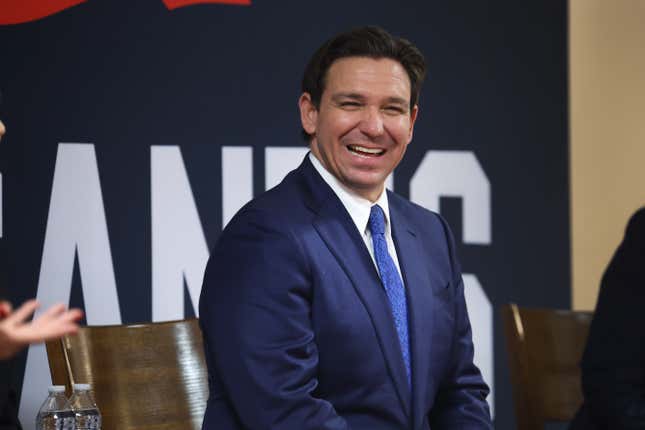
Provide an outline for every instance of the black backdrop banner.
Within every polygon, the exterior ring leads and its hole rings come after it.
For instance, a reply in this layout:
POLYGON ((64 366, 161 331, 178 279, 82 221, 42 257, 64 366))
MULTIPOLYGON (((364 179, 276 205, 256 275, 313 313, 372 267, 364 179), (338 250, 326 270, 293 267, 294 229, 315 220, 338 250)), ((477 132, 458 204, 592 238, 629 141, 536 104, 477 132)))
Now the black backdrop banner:
MULTIPOLYGON (((59 300, 85 309, 87 324, 114 324, 177 319, 195 315, 205 261, 222 228, 240 206, 274 184, 300 162, 307 149, 301 138, 297 104, 302 72, 309 57, 322 42, 339 31, 372 23, 412 40, 426 56, 430 73, 422 92, 414 139, 388 186, 409 199, 445 215, 454 231, 463 268, 476 348, 476 361, 493 390, 490 399, 497 429, 515 428, 499 305, 512 301, 529 306, 570 307, 569 206, 568 188, 566 2, 464 2, 374 0, 370 2, 330 0, 324 2, 101 0, 50 2, 49 12, 39 12, 37 0, 23 2, 23 11, 11 0, 0 11, 0 35, 0 88, 3 94, 3 119, 8 131, 0 146, 2 293, 16 305, 33 296, 47 305, 59 300)), ((36 345, 15 359, 11 376, 20 394, 20 418, 30 430, 50 379, 43 345, 36 345)))

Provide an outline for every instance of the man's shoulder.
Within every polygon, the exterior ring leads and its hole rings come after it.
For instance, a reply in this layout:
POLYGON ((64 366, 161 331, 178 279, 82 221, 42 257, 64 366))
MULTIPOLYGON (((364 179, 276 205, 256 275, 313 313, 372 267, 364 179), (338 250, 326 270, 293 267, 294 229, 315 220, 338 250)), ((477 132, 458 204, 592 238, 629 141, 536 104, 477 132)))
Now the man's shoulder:
POLYGON ((645 207, 641 207, 635 214, 633 214, 628 223, 623 241, 621 245, 623 252, 630 256, 634 261, 641 260, 645 253, 645 207))
POLYGON ((427 216, 434 217, 438 215, 434 212, 423 207, 398 194, 393 191, 388 190, 388 200, 390 205, 393 205, 399 208, 399 210, 408 211, 418 214, 420 216, 427 216))
POLYGON ((292 226, 302 220, 307 219, 310 213, 306 197, 306 192, 296 176, 295 171, 291 171, 284 180, 274 187, 262 193, 255 197, 243 206, 235 215, 227 225, 225 231, 235 227, 240 227, 250 222, 284 227, 292 226))
POLYGON ((406 198, 391 191, 388 191, 388 199, 390 206, 406 217, 406 221, 421 227, 447 229, 447 224, 443 218, 439 214, 409 200, 406 198))
POLYGON ((390 191, 388 197, 391 209, 394 209, 403 220, 392 219, 393 224, 399 224, 402 222, 416 234, 423 242, 425 246, 434 249, 438 249, 449 254, 451 259, 456 259, 455 252, 455 243, 453 234, 448 223, 440 214, 428 209, 390 191))

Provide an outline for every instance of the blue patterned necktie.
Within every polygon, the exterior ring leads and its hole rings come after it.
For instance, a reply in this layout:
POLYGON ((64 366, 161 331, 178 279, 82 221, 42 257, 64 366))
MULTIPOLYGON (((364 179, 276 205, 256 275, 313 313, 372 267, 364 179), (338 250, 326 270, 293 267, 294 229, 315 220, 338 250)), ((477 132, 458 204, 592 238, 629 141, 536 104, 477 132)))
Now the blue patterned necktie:
POLYGON ((404 286, 401 278, 393 260, 388 251, 387 243, 385 237, 385 218, 382 208, 375 204, 371 209, 368 225, 371 233, 375 259, 378 270, 389 301, 394 320, 405 365, 409 386, 411 386, 410 355, 409 347, 407 309, 406 299, 404 286))

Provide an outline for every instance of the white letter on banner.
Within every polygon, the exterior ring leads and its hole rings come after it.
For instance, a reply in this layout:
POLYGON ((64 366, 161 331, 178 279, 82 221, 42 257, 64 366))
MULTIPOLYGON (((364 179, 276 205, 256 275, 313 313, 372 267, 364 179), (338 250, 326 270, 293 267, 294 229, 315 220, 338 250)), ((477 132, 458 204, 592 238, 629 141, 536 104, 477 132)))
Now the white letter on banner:
POLYGON ((458 197, 462 199, 463 211, 463 242, 470 244, 480 244, 487 245, 491 243, 491 202, 490 183, 474 154, 469 151, 428 151, 419 167, 411 179, 410 188, 411 200, 431 210, 438 212, 440 197, 458 197))
POLYGON ((152 321, 164 321, 184 318, 184 278, 188 289, 189 294, 196 315, 198 315, 198 301, 209 252, 179 146, 151 146, 151 198, 152 250, 152 321))
MULTIPOLYGON (((77 253, 87 324, 94 325, 121 324, 121 319, 105 214, 95 152, 92 144, 61 144, 58 147, 37 292, 37 298, 41 304, 36 317, 55 303, 69 303, 75 255, 77 253)), ((25 429, 33 429, 36 415, 51 382, 44 344, 29 347, 20 405, 20 419, 25 429)))
POLYGON ((222 151, 222 227, 225 227, 239 209, 252 199, 253 195, 253 150, 251 146, 237 147, 223 146, 222 151))
MULTIPOLYGON (((438 213, 440 197, 458 197, 462 199, 463 233, 463 242, 467 244, 491 244, 491 200, 490 183, 476 157, 469 151, 428 151, 410 182, 410 196, 412 201, 438 213)), ((474 361, 481 371, 486 382, 490 387, 491 393, 488 399, 492 416, 494 416, 494 377, 493 324, 492 305, 476 276, 469 274, 463 274, 465 289, 465 298, 471 323, 475 353, 474 361)))
POLYGON ((465 299, 468 311, 475 346, 474 355, 474 361, 481 371, 483 379, 489 386, 491 390, 488 400, 490 407, 492 416, 494 416, 494 390, 493 392, 494 381, 493 320, 493 310, 491 304, 476 275, 463 273, 463 278, 465 299))

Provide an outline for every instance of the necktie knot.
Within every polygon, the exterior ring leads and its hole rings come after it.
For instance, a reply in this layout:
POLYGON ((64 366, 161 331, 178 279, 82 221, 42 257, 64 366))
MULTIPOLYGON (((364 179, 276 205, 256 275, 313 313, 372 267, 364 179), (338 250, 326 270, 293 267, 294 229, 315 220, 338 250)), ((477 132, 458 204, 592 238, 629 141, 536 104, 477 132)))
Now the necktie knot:
POLYGON ((371 209, 368 223, 371 235, 376 235, 378 234, 383 235, 385 232, 385 216, 382 208, 378 205, 372 205, 371 209))

